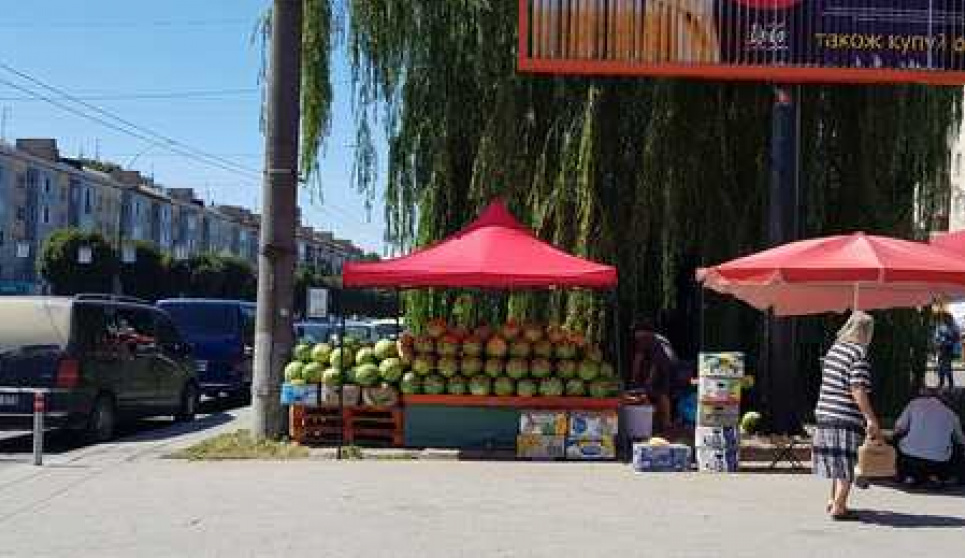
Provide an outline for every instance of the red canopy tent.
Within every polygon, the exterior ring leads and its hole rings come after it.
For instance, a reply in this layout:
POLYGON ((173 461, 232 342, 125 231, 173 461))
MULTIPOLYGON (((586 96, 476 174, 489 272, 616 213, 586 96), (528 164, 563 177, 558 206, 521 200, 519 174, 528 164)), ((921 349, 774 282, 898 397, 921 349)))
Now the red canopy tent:
POLYGON ((561 287, 581 287, 595 289, 613 289, 617 283, 617 272, 614 267, 597 263, 568 254, 541 240, 513 217, 502 200, 497 200, 488 206, 476 221, 443 241, 405 256, 372 263, 347 263, 342 271, 344 287, 418 288, 433 287, 510 289, 561 287))

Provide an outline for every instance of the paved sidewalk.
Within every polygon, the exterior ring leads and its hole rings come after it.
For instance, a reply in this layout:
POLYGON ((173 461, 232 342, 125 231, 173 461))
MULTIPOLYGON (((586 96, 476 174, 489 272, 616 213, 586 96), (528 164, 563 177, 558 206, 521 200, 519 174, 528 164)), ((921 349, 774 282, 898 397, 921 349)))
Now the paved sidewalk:
POLYGON ((223 556, 418 557, 541 556, 854 556, 895 557, 960 555, 965 541, 965 499, 962 494, 923 495, 876 488, 856 494, 855 507, 867 509, 864 524, 831 523, 823 514, 826 484, 806 475, 636 475, 620 464, 353 461, 246 462, 196 463, 143 457, 106 465, 64 463, 12 484, 0 479, 0 556, 223 556))

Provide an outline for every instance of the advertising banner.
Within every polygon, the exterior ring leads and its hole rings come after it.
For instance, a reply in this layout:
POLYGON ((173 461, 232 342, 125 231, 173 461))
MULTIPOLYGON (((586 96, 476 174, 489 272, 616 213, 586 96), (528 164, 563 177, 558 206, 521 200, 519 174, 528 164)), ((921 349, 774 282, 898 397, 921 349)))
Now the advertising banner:
POLYGON ((750 79, 789 82, 914 82, 952 85, 965 83, 965 0, 520 0, 519 70, 528 72, 627 75, 680 76, 714 79, 750 79))

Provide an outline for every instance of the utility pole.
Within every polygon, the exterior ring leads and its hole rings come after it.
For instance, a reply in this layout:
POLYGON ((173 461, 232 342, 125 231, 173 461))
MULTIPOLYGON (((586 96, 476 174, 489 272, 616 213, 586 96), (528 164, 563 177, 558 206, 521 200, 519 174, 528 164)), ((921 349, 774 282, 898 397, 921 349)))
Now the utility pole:
POLYGON ((282 374, 293 340, 292 316, 296 213, 300 103, 302 16, 302 0, 274 0, 272 12, 268 88, 266 155, 263 188, 263 218, 261 226, 258 274, 258 290, 253 387, 253 435, 254 439, 277 438, 282 434, 283 420, 279 396, 282 374))
MULTIPOLYGON (((773 104, 771 145, 768 238, 771 247, 798 239, 801 232, 800 214, 801 202, 799 166, 800 108, 800 86, 779 85, 774 88, 775 99, 773 104)), ((797 369, 796 328, 792 318, 778 318, 768 315, 764 356, 767 361, 765 368, 767 375, 766 382, 762 387, 766 397, 765 404, 771 423, 771 429, 780 432, 793 432, 800 428, 800 393, 797 369)))

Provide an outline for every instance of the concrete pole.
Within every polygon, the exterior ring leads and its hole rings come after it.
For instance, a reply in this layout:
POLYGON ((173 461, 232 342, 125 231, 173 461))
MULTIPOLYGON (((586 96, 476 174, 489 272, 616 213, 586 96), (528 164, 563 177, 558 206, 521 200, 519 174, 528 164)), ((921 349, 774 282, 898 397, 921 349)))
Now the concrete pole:
POLYGON ((294 273, 300 104, 302 17, 302 0, 274 0, 271 21, 270 59, 269 63, 265 175, 263 186, 263 213, 261 226, 258 274, 258 291, 253 388, 253 421, 252 434, 255 439, 276 438, 282 435, 284 423, 279 399, 283 370, 293 342, 292 314, 294 273))

